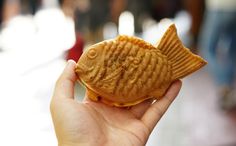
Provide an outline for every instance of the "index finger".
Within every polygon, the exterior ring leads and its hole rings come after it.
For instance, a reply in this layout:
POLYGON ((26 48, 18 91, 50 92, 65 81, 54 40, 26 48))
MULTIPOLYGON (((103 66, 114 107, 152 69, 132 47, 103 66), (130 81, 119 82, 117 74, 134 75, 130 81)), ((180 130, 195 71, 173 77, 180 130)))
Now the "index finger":
POLYGON ((55 86, 53 98, 63 98, 74 99, 74 86, 77 78, 74 70, 76 65, 75 61, 71 60, 69 60, 66 66, 56 83, 56 86, 55 86))
POLYGON ((161 99, 152 104, 147 110, 144 114, 142 118, 141 119, 145 125, 146 125, 150 132, 154 129, 155 125, 156 125, 163 115, 167 110, 170 105, 174 100, 178 94, 180 90, 182 83, 179 79, 178 81, 175 81, 168 90, 164 97, 161 99))

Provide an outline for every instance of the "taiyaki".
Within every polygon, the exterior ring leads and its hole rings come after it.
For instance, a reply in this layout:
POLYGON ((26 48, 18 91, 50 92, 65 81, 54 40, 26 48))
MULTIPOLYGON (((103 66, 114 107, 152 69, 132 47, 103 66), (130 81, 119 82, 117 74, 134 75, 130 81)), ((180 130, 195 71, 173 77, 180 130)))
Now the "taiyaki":
POLYGON ((176 28, 174 24, 171 24, 157 45, 150 44, 139 38, 131 36, 122 35, 110 40, 106 40, 91 46, 87 49, 84 52, 77 63, 75 71, 81 83, 86 86, 88 95, 89 98, 95 101, 100 101, 106 104, 118 107, 126 107, 135 105, 147 99, 151 98, 160 99, 174 80, 180 79, 194 72, 204 66, 207 62, 199 56, 195 55, 188 49, 184 46, 178 37, 176 28))

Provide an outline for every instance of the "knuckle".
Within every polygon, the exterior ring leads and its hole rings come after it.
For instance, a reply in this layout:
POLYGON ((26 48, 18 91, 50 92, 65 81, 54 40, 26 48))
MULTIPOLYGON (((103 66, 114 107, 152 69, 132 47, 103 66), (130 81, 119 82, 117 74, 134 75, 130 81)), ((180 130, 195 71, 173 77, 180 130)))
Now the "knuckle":
POLYGON ((164 113, 164 112, 161 108, 157 107, 153 107, 152 109, 151 107, 151 110, 154 114, 160 116, 158 117, 162 117, 164 113))
POLYGON ((162 99, 165 100, 168 105, 171 104, 173 100, 170 98, 166 96, 162 99))

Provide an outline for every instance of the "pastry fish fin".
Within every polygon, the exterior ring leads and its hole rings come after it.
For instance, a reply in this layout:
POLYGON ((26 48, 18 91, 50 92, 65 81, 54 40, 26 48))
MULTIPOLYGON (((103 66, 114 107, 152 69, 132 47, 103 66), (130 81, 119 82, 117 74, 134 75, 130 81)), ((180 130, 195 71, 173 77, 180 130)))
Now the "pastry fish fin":
POLYGON ((163 54, 167 56, 168 61, 172 66, 172 80, 174 80, 182 78, 188 75, 202 67, 207 64, 207 62, 199 56, 198 56, 194 54, 187 48, 183 45, 177 34, 176 26, 173 24, 169 26, 169 27, 161 39, 157 46, 157 47, 162 53, 163 54))

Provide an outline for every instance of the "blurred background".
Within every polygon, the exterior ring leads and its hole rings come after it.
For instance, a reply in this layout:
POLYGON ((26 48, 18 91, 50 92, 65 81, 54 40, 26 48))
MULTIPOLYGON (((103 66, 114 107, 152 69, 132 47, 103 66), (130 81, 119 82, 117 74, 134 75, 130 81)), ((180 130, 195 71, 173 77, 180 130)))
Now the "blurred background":
MULTIPOLYGON (((147 146, 159 145, 164 146, 236 146, 236 93, 235 89, 236 39, 236 0, 199 0, 195 1, 187 0, 66 0, 0 0, 0 7, 0 121, 0 145, 21 145, 28 146, 57 145, 49 110, 49 105, 55 82, 64 67, 66 60, 71 59, 77 61, 85 48, 90 45, 106 39, 114 38, 119 34, 124 34, 137 36, 153 44, 159 40, 169 25, 174 22, 177 26, 178 34, 185 45, 193 52, 202 56, 208 61, 208 65, 199 71, 183 79, 183 86, 179 96, 154 130, 148 141, 147 146)), ((82 101, 85 90, 80 85, 76 85, 75 97, 82 101)))

